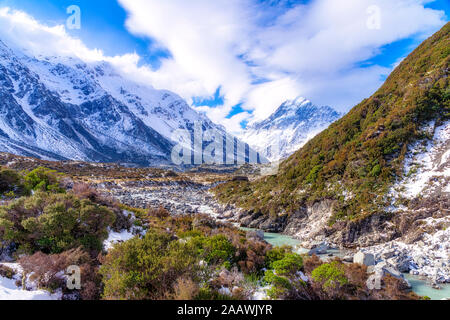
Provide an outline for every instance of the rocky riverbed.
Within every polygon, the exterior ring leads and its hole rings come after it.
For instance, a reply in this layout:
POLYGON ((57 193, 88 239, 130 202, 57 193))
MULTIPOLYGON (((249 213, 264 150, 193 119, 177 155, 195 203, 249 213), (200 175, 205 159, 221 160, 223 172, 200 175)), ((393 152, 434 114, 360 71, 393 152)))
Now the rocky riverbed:
POLYGON ((111 196, 124 204, 138 208, 154 208, 163 207, 175 215, 203 213, 215 216, 221 211, 221 206, 215 202, 212 196, 208 191, 215 184, 205 184, 188 181, 155 181, 148 180, 144 181, 136 181, 104 182, 94 186, 104 194, 111 196))
POLYGON ((431 280, 433 284, 437 286, 441 283, 450 283, 450 229, 437 231, 435 234, 427 234, 423 235, 422 240, 409 244, 399 241, 394 241, 367 248, 363 248, 362 251, 373 254, 377 262, 383 262, 394 267, 401 272, 408 273, 419 276, 426 277, 431 280))

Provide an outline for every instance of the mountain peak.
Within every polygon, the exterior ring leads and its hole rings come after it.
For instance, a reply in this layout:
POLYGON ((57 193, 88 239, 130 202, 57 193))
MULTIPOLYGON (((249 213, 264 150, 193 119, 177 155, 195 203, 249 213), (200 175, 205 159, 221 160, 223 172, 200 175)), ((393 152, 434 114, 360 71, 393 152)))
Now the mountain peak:
POLYGON ((326 106, 320 107, 313 105, 311 101, 302 97, 284 102, 273 114, 266 119, 262 121, 254 123, 248 128, 242 136, 242 139, 261 153, 267 158, 273 161, 287 157, 300 148, 320 131, 324 130, 327 126, 341 117, 339 113, 330 107, 326 106), (268 147, 277 141, 279 145, 279 151, 274 151, 268 147))

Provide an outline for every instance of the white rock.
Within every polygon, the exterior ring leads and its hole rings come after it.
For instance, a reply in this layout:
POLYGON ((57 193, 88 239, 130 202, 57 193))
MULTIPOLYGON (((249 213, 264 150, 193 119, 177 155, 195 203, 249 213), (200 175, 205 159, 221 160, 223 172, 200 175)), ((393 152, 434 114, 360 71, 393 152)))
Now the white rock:
POLYGON ((375 265, 375 259, 374 255, 369 253, 365 253, 361 251, 360 251, 354 255, 353 261, 354 263, 368 266, 372 266, 375 265))

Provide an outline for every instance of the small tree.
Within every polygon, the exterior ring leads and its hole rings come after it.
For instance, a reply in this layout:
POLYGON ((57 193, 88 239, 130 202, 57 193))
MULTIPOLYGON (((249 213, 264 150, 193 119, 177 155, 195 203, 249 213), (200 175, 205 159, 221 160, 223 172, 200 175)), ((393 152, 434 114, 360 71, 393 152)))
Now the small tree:
POLYGON ((39 167, 25 175, 24 179, 25 187, 28 191, 40 191, 60 193, 64 192, 65 190, 61 188, 59 184, 60 178, 60 174, 53 170, 48 169, 43 167, 39 167))

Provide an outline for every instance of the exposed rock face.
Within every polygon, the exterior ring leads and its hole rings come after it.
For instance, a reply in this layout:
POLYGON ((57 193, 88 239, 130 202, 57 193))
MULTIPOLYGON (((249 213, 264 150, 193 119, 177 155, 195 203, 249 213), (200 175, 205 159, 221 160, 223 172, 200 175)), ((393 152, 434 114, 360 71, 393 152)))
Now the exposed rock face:
POLYGON ((288 222, 285 232, 305 242, 317 242, 324 241, 327 235, 326 233, 329 221, 333 213, 335 202, 331 200, 324 200, 314 204, 306 209, 306 216, 302 217, 295 217, 288 222))
POLYGON ((329 229, 329 234, 332 241, 340 244, 346 247, 363 247, 382 242, 390 241, 399 235, 398 230, 391 220, 390 216, 383 213, 379 213, 358 221, 342 221, 338 222, 329 229))
POLYGON ((276 217, 263 215, 259 212, 241 212, 237 217, 237 221, 244 227, 259 229, 263 230, 267 232, 280 233, 284 230, 287 220, 287 216, 278 216, 276 217))
POLYGON ((289 216, 285 215, 271 216, 264 215, 259 212, 243 211, 234 217, 236 221, 240 223, 244 227, 259 229, 263 230, 267 232, 283 233, 294 236, 298 239, 312 243, 319 243, 326 239, 328 227, 328 222, 333 212, 333 206, 335 202, 331 200, 325 200, 305 208, 301 208, 295 213, 289 216))

